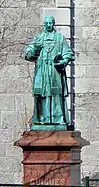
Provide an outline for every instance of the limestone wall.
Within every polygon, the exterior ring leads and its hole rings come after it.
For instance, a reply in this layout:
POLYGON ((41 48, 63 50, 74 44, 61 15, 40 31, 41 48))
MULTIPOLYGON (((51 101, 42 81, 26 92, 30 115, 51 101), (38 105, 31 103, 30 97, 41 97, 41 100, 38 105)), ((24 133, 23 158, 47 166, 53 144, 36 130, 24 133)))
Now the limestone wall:
POLYGON ((22 166, 21 168, 22 153, 21 149, 13 146, 14 142, 18 139, 26 128, 26 122, 31 118, 33 109, 33 101, 31 93, 32 85, 32 81, 34 65, 33 63, 27 63, 22 57, 23 50, 26 43, 28 43, 34 34, 38 33, 41 28, 40 25, 40 7, 50 7, 55 5, 54 0, 1 0, 0 3, 0 183, 22 183, 22 166))
POLYGON ((82 168, 82 177, 85 177, 87 174, 91 177, 99 176, 99 135, 98 137, 99 131, 99 75, 98 71, 99 65, 99 1, 97 0, 77 0, 76 3, 76 16, 75 14, 76 22, 76 78, 76 112, 76 129, 80 130, 82 132, 82 136, 86 139, 90 141, 90 146, 86 146, 86 147, 82 149, 82 161, 83 159, 82 168))
MULTIPOLYGON (((0 183, 22 183, 22 169, 21 164, 22 153, 20 149, 13 146, 14 142, 21 137, 22 132, 26 129, 27 120, 32 116, 33 105, 33 101, 31 93, 32 85, 32 80, 34 68, 34 63, 27 63, 22 56, 23 50, 26 44, 30 41, 33 36, 41 30, 41 25, 43 16, 50 13, 56 17, 56 22, 62 25, 56 28, 68 38, 70 35, 70 28, 64 25, 70 23, 70 10, 66 7, 70 4, 69 0, 46 0, 1 0, 0 3, 0 183)), ((76 11, 76 15, 75 19, 76 23, 76 33, 75 37, 76 47, 76 113, 76 129, 82 131, 82 136, 91 142, 91 145, 82 149, 82 158, 83 162, 82 167, 82 178, 86 175, 92 176, 98 174, 99 162, 99 140, 98 136, 99 132, 99 127, 98 123, 99 119, 98 109, 99 101, 99 88, 98 84, 99 80, 99 75, 98 71, 99 67, 99 41, 98 37, 99 33, 99 4, 98 0, 75 0, 76 11)))

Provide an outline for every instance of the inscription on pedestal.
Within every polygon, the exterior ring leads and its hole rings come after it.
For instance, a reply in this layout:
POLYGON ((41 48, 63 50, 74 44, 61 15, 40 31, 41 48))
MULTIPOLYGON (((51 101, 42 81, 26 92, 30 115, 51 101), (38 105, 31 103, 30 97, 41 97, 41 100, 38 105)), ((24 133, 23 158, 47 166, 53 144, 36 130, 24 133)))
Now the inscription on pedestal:
POLYGON ((65 179, 64 178, 62 179, 63 178, 59 179, 60 178, 54 179, 52 178, 53 179, 49 179, 51 178, 42 180, 41 179, 37 180, 31 184, 44 185, 65 185, 65 179))
POLYGON ((38 184, 55 185, 69 185, 70 183, 70 168, 66 166, 61 165, 57 165, 57 166, 53 164, 54 165, 34 165, 30 167, 29 164, 27 167, 26 165, 25 172, 25 176, 26 180, 25 183, 38 184))
POLYGON ((43 131, 35 132, 31 131, 29 132, 25 132, 23 136, 20 140, 15 143, 15 145, 22 147, 23 151, 23 159, 22 163, 24 167, 24 184, 52 185, 67 186, 80 186, 80 166, 81 162, 80 157, 80 153, 81 147, 88 145, 90 144, 86 140, 81 137, 81 133, 77 131, 73 132, 69 131, 59 131, 51 132, 43 131))

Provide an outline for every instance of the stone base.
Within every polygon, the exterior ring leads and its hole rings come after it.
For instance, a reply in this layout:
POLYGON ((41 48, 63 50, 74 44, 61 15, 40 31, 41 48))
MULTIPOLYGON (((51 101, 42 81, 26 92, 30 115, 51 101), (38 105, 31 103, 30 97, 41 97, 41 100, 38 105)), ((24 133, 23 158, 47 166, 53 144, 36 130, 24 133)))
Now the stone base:
POLYGON ((82 147, 89 144, 89 142, 88 142, 82 138, 80 132, 68 131, 30 131, 28 132, 24 132, 23 137, 15 143, 15 145, 21 147, 23 150, 23 162, 22 160, 24 171, 24 179, 23 183, 26 184, 34 184, 55 185, 61 185, 59 186, 65 185, 80 186, 80 166, 81 162, 80 157, 80 153, 81 147, 82 147))
POLYGON ((31 126, 31 130, 34 130, 43 131, 41 130, 46 131, 44 130, 50 131, 54 131, 63 130, 67 130, 67 125, 65 124, 36 124, 31 126))

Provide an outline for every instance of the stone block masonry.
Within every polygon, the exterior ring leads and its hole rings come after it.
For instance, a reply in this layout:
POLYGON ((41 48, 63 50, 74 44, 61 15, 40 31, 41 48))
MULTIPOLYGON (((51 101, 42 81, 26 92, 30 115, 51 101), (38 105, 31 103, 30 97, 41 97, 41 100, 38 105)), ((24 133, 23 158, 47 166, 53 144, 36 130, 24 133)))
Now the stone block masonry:
POLYGON ((43 13, 41 17, 41 23, 43 23, 43 20, 44 16, 51 15, 53 15, 55 17, 56 23, 57 24, 62 25, 63 26, 71 24, 70 23, 70 10, 66 8, 67 9, 63 8, 65 9, 61 8, 57 9, 58 8, 43 8, 43 13))
POLYGON ((91 177, 99 176, 98 168, 99 166, 99 160, 98 156, 99 152, 99 141, 98 136, 99 124, 98 126, 99 120, 99 109, 98 104, 99 100, 98 98, 99 94, 99 90, 98 81, 99 83, 98 74, 99 52, 99 21, 98 17, 99 9, 99 1, 95 0, 91 1, 92 0, 85 1, 81 0, 77 0, 76 2, 75 0, 75 17, 76 25, 75 29, 76 33, 75 39, 76 37, 76 68, 79 64, 80 69, 79 74, 76 70, 76 124, 76 128, 77 130, 81 130, 82 134, 83 137, 90 141, 91 145, 84 148, 82 152, 82 161, 83 159, 82 168, 82 178, 84 178, 87 174, 91 177), (82 70, 83 72, 82 65, 85 69, 85 73, 83 77, 78 76, 80 73, 82 76, 82 70))
POLYGON ((69 7, 70 5, 70 0, 56 0, 56 7, 60 8, 61 7, 69 7))
MULTIPOLYGON (((42 29, 41 24, 42 16, 52 14, 56 17, 56 22, 62 26, 56 26, 68 39, 70 35, 70 28, 65 26, 70 23, 70 9, 67 7, 71 5, 69 0, 8 0, 10 1, 2 0, 0 2, 0 148, 0 169, 0 183, 22 183, 22 177, 21 156, 21 151, 19 148, 13 147, 13 143, 19 138, 24 130, 26 130, 26 121, 32 117, 33 101, 31 92, 32 86, 32 81, 34 68, 34 64, 25 62, 22 56, 25 45, 30 41, 32 37, 42 29)), ((99 99, 99 77, 98 73, 99 57, 99 15, 99 0, 77 0, 75 3, 75 19, 76 25, 75 29, 76 35, 75 34, 76 60, 76 124, 76 129, 82 131, 82 136, 90 141, 91 145, 83 149, 82 154, 83 165, 82 166, 82 178, 89 174, 91 177, 97 173, 99 165, 98 154, 99 156, 99 140, 98 136, 99 124, 99 109, 98 105, 99 99), (88 150, 90 150, 90 154, 89 156, 88 150)))
POLYGON ((25 46, 31 39, 36 33, 40 32, 41 27, 40 24, 40 7, 54 7, 55 5, 54 0, 8 0, 10 1, 5 0, 1 0, 0 3, 0 183, 12 183, 21 184, 23 175, 22 170, 21 162, 22 158, 22 153, 21 149, 14 147, 14 142, 21 137, 21 135, 26 129, 26 125, 27 121, 31 118, 33 111, 33 100, 31 90, 32 92, 32 81, 35 64, 31 63, 27 63, 23 58, 23 50, 25 46))

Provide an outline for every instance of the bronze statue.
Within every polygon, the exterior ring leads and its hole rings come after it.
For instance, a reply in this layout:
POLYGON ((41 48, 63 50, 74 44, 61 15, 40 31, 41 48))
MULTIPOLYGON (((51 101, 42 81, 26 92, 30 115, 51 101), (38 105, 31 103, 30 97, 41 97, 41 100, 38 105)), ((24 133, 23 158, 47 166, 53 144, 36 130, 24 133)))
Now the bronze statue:
POLYGON ((29 61, 35 61, 35 71, 33 85, 34 104, 34 108, 31 131, 32 130, 67 130, 67 126, 69 123, 69 118, 68 109, 67 105, 66 98, 68 95, 66 76, 65 68, 71 60, 74 60, 74 55, 71 49, 66 41, 64 36, 55 30, 54 26, 55 24, 55 20, 53 16, 47 16, 44 20, 44 31, 34 37, 34 39, 25 49, 25 59, 29 61))

